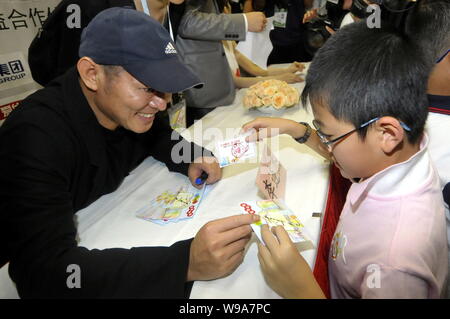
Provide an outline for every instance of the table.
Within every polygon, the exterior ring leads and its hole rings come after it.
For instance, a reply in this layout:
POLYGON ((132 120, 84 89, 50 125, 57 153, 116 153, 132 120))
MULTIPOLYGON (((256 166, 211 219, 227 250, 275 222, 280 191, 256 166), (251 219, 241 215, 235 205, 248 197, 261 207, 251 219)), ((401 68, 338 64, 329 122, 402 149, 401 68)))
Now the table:
MULTIPOLYGON (((314 245, 318 242, 320 231, 320 218, 312 217, 312 212, 322 212, 325 204, 328 182, 329 164, 306 146, 297 143, 290 136, 280 136, 279 141, 279 150, 272 149, 287 171, 286 205, 294 211, 312 234, 314 245)), ((266 285, 259 267, 259 262, 257 258, 257 239, 253 236, 246 253, 243 264, 232 274, 225 278, 212 281, 195 282, 191 294, 191 298, 280 298, 266 285)), ((216 205, 210 205, 209 198, 214 203, 223 203, 214 214, 219 217, 231 215, 227 207, 235 211, 237 206, 243 201, 260 199, 255 183, 258 164, 243 164, 225 167, 223 171, 223 178, 200 208, 207 210, 210 215, 209 209, 214 209, 216 205)), ((192 139, 197 143, 212 149, 214 142, 214 138, 208 139, 199 134, 194 134, 196 129, 204 131, 212 127, 216 128, 222 132, 230 131, 257 117, 267 115, 255 110, 248 111, 244 109, 241 102, 246 90, 240 90, 231 106, 217 108, 212 112, 203 117, 201 122, 196 123, 182 134, 185 138, 192 139)), ((276 116, 295 120, 312 122, 312 113, 298 106, 276 116)), ((302 252, 309 265, 313 268, 316 250, 307 250, 302 252)), ((301 93, 304 83, 295 85, 301 93)), ((233 137, 227 134, 226 138, 233 137)))
MULTIPOLYGON (((247 163, 224 167, 222 180, 210 187, 195 216, 192 220, 162 226, 137 218, 134 213, 149 199, 168 189, 176 187, 188 179, 183 175, 169 172, 164 164, 150 157, 135 169, 115 192, 103 196, 86 208, 78 212, 75 217, 78 228, 79 246, 101 249, 116 247, 129 248, 139 246, 169 246, 175 242, 193 237, 200 228, 208 221, 239 213, 239 204, 244 201, 261 199, 255 184, 258 163, 247 163)), ((317 248, 321 221, 319 217, 312 217, 312 212, 323 212, 327 194, 329 163, 305 146, 297 143, 290 136, 279 136, 279 150, 272 149, 287 170, 286 205, 294 211, 307 228, 317 248)), ((257 239, 254 234, 246 250, 244 261, 234 273, 224 278, 210 281, 194 282, 190 298, 235 298, 266 299, 280 297, 267 286, 261 273, 257 253, 257 239)), ((234 102, 231 106, 218 107, 188 129, 181 133, 184 137, 206 147, 212 147, 218 135, 235 132, 245 123, 259 116, 268 116, 256 110, 249 111, 244 109, 241 102, 246 90, 242 88, 237 94, 234 102), (209 128, 215 128, 212 133, 209 128)), ((7 265, 0 270, 0 298, 14 298, 18 295, 7 273, 7 265)), ((301 121, 311 122, 313 113, 305 111, 300 105, 284 112, 280 117, 301 121)), ((314 265, 316 249, 309 249, 301 252, 310 266, 314 265)), ((301 93, 304 83, 294 85, 301 93)))

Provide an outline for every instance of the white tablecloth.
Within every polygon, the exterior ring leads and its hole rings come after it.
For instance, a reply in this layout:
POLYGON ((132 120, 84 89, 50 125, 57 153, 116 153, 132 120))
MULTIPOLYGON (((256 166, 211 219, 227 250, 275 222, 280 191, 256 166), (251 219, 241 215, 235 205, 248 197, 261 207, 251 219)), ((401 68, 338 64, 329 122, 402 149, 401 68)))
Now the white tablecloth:
MULTIPOLYGON (((75 219, 78 225, 79 245, 90 249, 120 247, 127 248, 139 246, 169 246, 177 241, 193 237, 204 224, 211 220, 239 213, 239 204, 243 201, 261 199, 255 184, 258 163, 247 163, 224 167, 222 180, 210 187, 194 218, 190 220, 161 226, 135 217, 135 213, 147 201, 167 189, 173 189, 188 179, 179 173, 170 173, 165 165, 149 157, 128 176, 118 190, 102 197, 88 207, 76 214, 75 219)), ((297 143, 289 136, 280 136, 280 150, 273 150, 287 171, 287 182, 285 203, 296 213, 302 222, 306 225, 316 247, 320 230, 320 218, 312 217, 312 212, 323 212, 328 184, 328 163, 305 146, 297 143)), ((248 246, 244 261, 233 274, 221 279, 194 283, 190 298, 280 298, 266 284, 260 270, 257 254, 256 238, 254 234, 248 246)), ((241 125, 263 114, 256 110, 248 111, 243 108, 241 102, 245 90, 240 90, 231 106, 219 107, 187 130, 183 132, 183 136, 192 138, 198 143, 210 148, 214 143, 214 137, 206 137, 205 141, 199 136, 194 136, 194 132, 204 131, 208 128, 216 128, 223 132, 241 127, 241 125)), ((14 286, 7 274, 7 265, 0 270, 0 298, 13 298, 18 296, 14 286)), ((281 116, 298 121, 311 121, 313 115, 297 106, 284 112, 281 116)), ((301 252, 312 268, 316 252, 314 248, 301 252)), ((297 84, 296 87, 301 91, 303 84, 297 84)))

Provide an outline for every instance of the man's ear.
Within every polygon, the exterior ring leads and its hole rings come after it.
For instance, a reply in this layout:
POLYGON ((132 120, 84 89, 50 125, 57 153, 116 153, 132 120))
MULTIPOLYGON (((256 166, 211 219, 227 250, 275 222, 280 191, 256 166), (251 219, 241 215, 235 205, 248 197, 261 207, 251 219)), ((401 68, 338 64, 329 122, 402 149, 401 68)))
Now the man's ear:
POLYGON ((375 129, 378 135, 378 139, 380 146, 384 153, 389 154, 393 152, 396 148, 396 147, 402 143, 405 137, 405 132, 399 121, 395 117, 385 116, 379 119, 375 124, 375 129))
POLYGON ((89 89, 93 91, 98 91, 98 77, 100 70, 99 65, 94 62, 91 58, 87 57, 83 57, 78 60, 77 67, 78 72, 81 79, 85 86, 89 89))

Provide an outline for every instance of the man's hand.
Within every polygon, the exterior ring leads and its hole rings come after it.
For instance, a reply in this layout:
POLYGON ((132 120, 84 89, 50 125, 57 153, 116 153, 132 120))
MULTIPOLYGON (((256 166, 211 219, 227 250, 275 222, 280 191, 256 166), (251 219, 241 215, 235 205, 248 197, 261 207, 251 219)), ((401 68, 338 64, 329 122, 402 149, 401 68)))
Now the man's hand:
POLYGON ((208 177, 206 180, 206 184, 212 184, 216 182, 221 179, 222 175, 222 171, 215 157, 202 157, 197 159, 192 163, 191 163, 188 169, 188 176, 193 186, 197 188, 201 188, 202 186, 195 183, 196 179, 200 177, 203 172, 207 173, 208 177))
POLYGON ((245 247, 251 237, 252 230, 250 224, 259 220, 259 216, 250 214, 246 214, 227 217, 209 222, 202 227, 197 234, 191 244, 189 265, 187 281, 200 280, 209 280, 223 277, 230 274, 243 262, 245 247))
POLYGON ((300 72, 303 71, 305 67, 303 63, 298 62, 294 61, 291 65, 288 66, 286 71, 292 73, 300 72))
POLYGON ((316 8, 305 13, 303 17, 302 23, 304 24, 310 21, 318 16, 318 11, 316 8))
POLYGON ((249 12, 249 13, 245 13, 247 19, 248 25, 248 31, 255 32, 260 32, 264 30, 267 22, 267 20, 263 12, 249 12))

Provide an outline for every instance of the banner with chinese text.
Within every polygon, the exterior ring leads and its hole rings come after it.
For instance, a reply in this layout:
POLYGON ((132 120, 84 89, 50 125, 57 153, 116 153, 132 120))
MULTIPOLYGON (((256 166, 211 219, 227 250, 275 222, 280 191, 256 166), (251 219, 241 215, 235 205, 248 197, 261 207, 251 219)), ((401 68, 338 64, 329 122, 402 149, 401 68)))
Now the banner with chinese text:
POLYGON ((61 0, 0 0, 0 105, 0 126, 4 120, 19 103, 23 99, 41 87, 33 81, 28 63, 28 49, 33 39, 42 27, 44 22, 60 1, 61 0))

